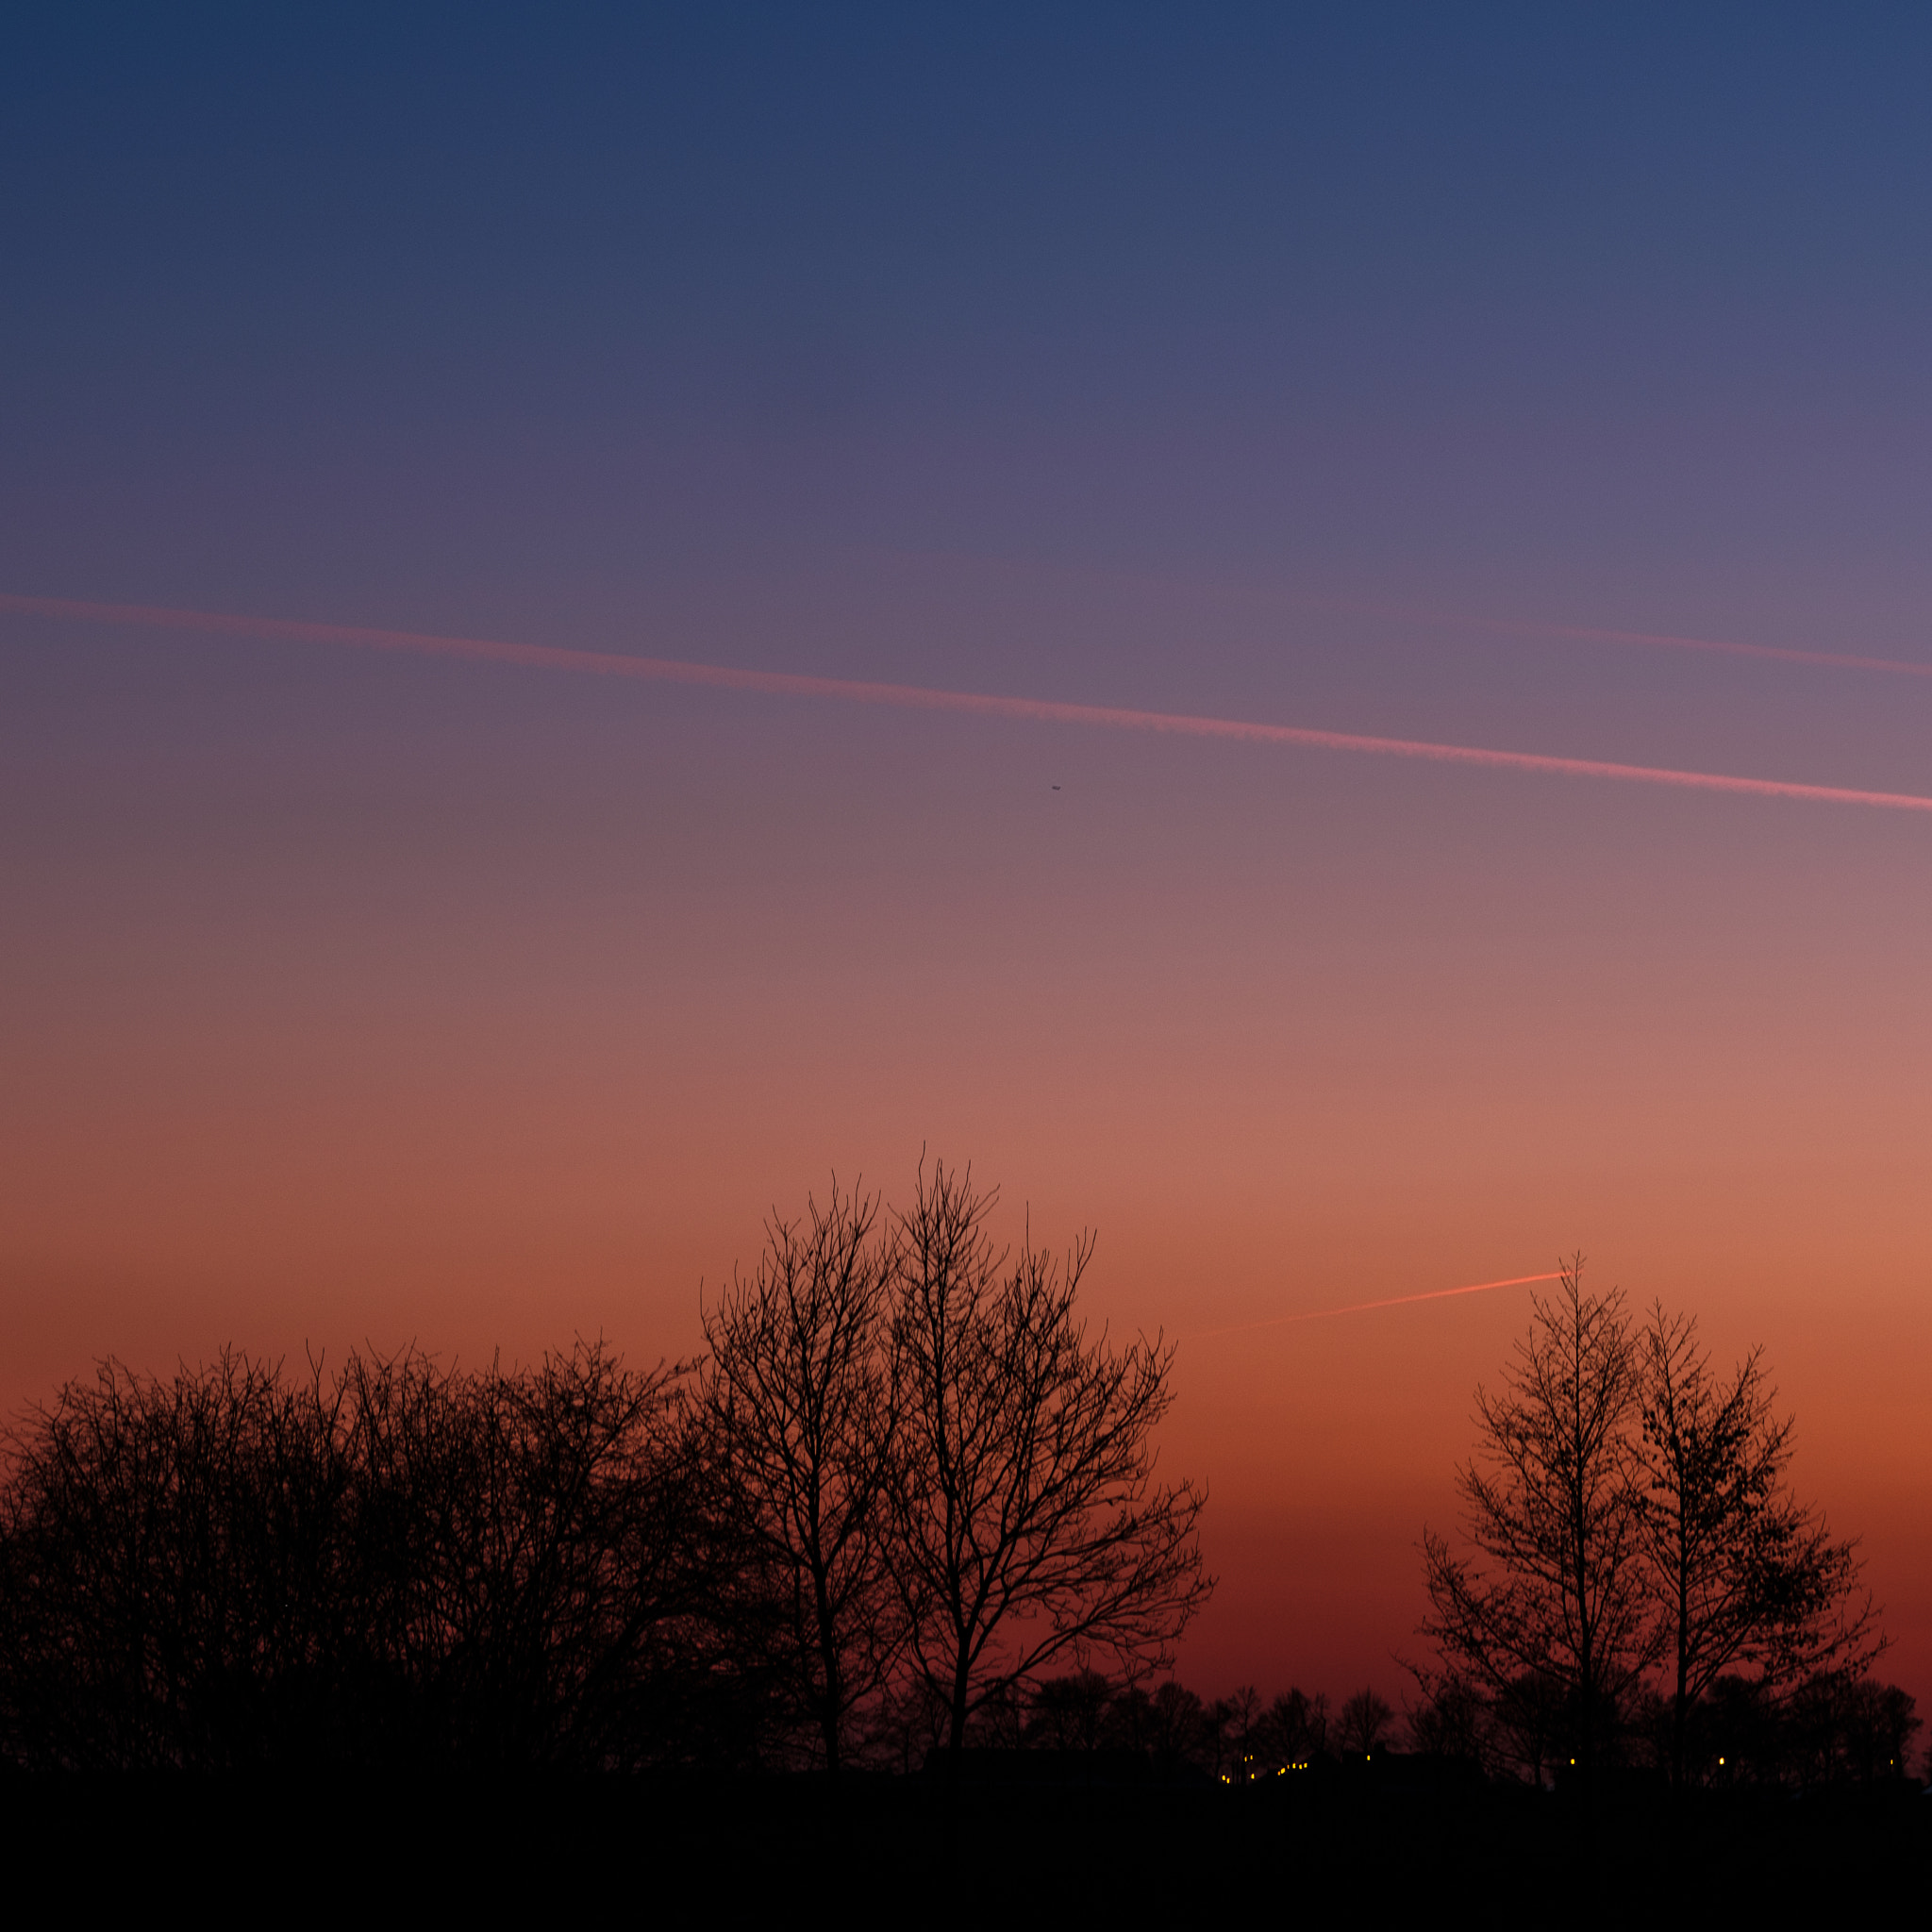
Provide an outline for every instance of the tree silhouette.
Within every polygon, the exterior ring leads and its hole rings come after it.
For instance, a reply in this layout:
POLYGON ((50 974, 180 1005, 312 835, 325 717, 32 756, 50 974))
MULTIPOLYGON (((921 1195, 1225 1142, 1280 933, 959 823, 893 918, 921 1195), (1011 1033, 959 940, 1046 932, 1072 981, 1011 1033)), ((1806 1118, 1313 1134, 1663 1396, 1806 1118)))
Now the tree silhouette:
POLYGON ((390 1708, 365 1698, 370 1719, 388 1729, 381 1755, 472 1767, 633 1768, 691 1753, 743 1750, 742 1719, 727 1719, 727 1703, 745 1676, 719 1643, 718 1612, 743 1598, 735 1571, 740 1556, 721 1524, 675 1370, 628 1371, 602 1343, 585 1343, 526 1370, 458 1373, 419 1355, 350 1357, 340 1379, 351 1469, 358 1668, 394 1687, 390 1708))
POLYGON ((1533 1322, 1498 1394, 1476 1391, 1479 1448, 1457 1477, 1474 1561, 1456 1555, 1444 1539, 1425 1531, 1424 1548, 1430 1615, 1422 1626, 1447 1662, 1502 1702, 1521 1699, 1525 1688, 1560 1699, 1586 1796, 1622 1702, 1653 1658, 1657 1641, 1648 1613, 1639 1496, 1629 1430, 1639 1395, 1637 1369, 1619 1292, 1591 1297, 1580 1289, 1580 1255, 1564 1266, 1556 1296, 1532 1295, 1533 1322))
POLYGON ((1655 1574, 1670 1686, 1672 1776, 1679 1784, 1686 1778, 1690 1711, 1719 1676, 1740 1664, 1756 1666, 1767 1689, 1849 1667, 1861 1672, 1883 1645, 1871 1636, 1875 1615, 1870 1597, 1857 1598, 1858 1566, 1852 1543, 1833 1541, 1815 1509, 1798 1504, 1788 1483, 1793 1421, 1777 1417, 1756 1349, 1727 1380, 1713 1375, 1691 1318, 1668 1316, 1658 1304, 1641 1339, 1641 1523, 1644 1546, 1655 1574))
POLYGON ((1171 1678, 1159 1685, 1150 1696, 1147 1716, 1147 1738, 1157 1764, 1169 1774, 1183 1764, 1191 1763, 1208 1754, 1208 1720, 1201 1697, 1171 1678))
POLYGON ((784 1679, 817 1737, 827 1772, 841 1769, 844 1730, 856 1708, 881 1686, 898 1652, 901 1619, 888 1567, 885 1507, 896 1410, 885 1334, 889 1292, 896 1275, 896 1251, 875 1198, 841 1194, 835 1179, 824 1208, 810 1200, 802 1224, 769 1220, 765 1249, 754 1276, 734 1281, 704 1319, 708 1355, 698 1396, 740 1534, 767 1570, 774 1601, 774 1636, 784 1679))
POLYGON ((1281 1765, 1307 1765, 1328 1750, 1331 1727, 1326 1694, 1309 1694, 1293 1686, 1288 1691, 1278 1694, 1270 1706, 1262 1724, 1270 1755, 1281 1765))
POLYGON ((1250 1781, 1261 1774, 1263 1767, 1258 1760, 1257 1747, 1262 1741, 1257 1733, 1263 1711, 1262 1700, 1256 1687, 1242 1684, 1209 1707, 1209 1716, 1216 1745, 1216 1773, 1221 1773, 1224 1747, 1232 1776, 1238 1782, 1250 1781))
POLYGON ((1062 1752, 1091 1752, 1100 1748, 1104 1724, 1112 1700, 1112 1689, 1105 1675, 1090 1669, 1041 1680, 1034 1690, 1024 1734, 1029 1743, 1062 1752))
POLYGON ((721 1642, 721 1610, 733 1602, 735 1550, 720 1534, 674 1371, 629 1372, 597 1343, 525 1370, 458 1374, 417 1355, 351 1357, 338 1374, 288 1381, 277 1367, 226 1353, 208 1368, 149 1379, 110 1362, 12 1431, 0 1506, 0 1746, 17 1763, 73 1769, 215 1769, 346 1763, 468 1767, 625 1768, 742 1751, 757 1722, 757 1680, 721 1642))
POLYGON ((338 1403, 319 1383, 289 1387, 272 1367, 225 1352, 211 1368, 158 1381, 106 1362, 92 1383, 74 1383, 10 1434, 0 1535, 0 1723, 13 1761, 65 1770, 229 1768, 280 1760, 312 1743, 308 1718, 327 1713, 330 1677, 341 1655, 340 1590, 351 1557, 342 1507, 349 1474, 335 1430, 338 1403))
POLYGON ((1406 1713, 1410 1747, 1417 1752, 1457 1760, 1488 1773, 1493 1761, 1495 1724, 1490 1701, 1464 1677, 1452 1673, 1421 1678, 1421 1699, 1406 1713))
POLYGON ((1344 1702, 1335 1725, 1337 1741, 1344 1754, 1368 1759, 1380 1748, 1393 1723, 1394 1709, 1370 1686, 1358 1691, 1344 1702))
POLYGON ((899 1222, 903 1257, 891 1338, 902 1409, 894 1464, 895 1566, 916 1674, 946 1706, 955 1762, 974 1711, 1066 1658, 1147 1669, 1166 1661, 1174 1638, 1209 1592, 1194 1534, 1204 1497, 1191 1486, 1157 1483, 1151 1433, 1168 1408, 1172 1349, 1140 1340, 1120 1351, 1088 1339, 1074 1304, 1093 1243, 1083 1235, 1061 1264, 1026 1244, 1013 1260, 994 1250, 985 1224, 997 1197, 937 1163, 899 1222))

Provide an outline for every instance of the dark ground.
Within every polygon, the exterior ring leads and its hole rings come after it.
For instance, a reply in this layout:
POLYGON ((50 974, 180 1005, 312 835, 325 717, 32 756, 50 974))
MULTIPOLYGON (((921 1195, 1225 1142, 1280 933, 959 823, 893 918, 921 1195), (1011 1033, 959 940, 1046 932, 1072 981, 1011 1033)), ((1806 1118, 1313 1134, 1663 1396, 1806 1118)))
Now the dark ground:
POLYGON ((955 1796, 923 1779, 853 1780, 840 1794, 810 1779, 682 1784, 587 1780, 308 1786, 284 1780, 126 1778, 0 1784, 0 1838, 15 1894, 207 1906, 214 1910, 388 1917, 404 1910, 559 1913, 589 1906, 633 1919, 798 1915, 944 1924, 1105 1915, 1131 1923, 1406 1915, 1427 1921, 1481 1908, 1575 1923, 1795 1917, 1876 1905, 1916 1916, 1932 1866, 1932 1799, 1908 1787, 1817 1794, 1697 1793, 1680 1809, 1646 1787, 1603 1793, 1591 1829, 1569 1796, 1506 1788, 1378 1788, 1366 1780, 1180 1789, 966 1788, 955 1796))

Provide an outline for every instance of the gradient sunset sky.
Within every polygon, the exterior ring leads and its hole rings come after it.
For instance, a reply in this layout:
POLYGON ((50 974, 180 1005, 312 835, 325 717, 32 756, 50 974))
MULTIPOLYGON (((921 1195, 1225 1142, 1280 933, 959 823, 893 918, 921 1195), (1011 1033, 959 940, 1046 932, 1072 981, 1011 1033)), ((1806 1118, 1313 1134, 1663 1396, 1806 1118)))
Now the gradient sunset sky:
POLYGON ((359 1344, 525 1357, 600 1331, 640 1360, 693 1352, 700 1298, 833 1174, 907 1198, 922 1146, 1003 1187, 1008 1235, 1098 1229, 1091 1320, 1181 1341, 1163 1467, 1205 1481, 1215 1596, 1180 1658, 1194 1688, 1401 1688, 1421 1604, 1420 1533, 1451 1526, 1473 1397, 1527 1327, 1527 1287, 1298 1322, 1278 1318, 1543 1272, 1580 1248, 1588 1284, 1693 1312, 1721 1361, 1761 1342, 1798 1434, 1797 1481, 1862 1548, 1896 1648, 1882 1669, 1932 1707, 1932 18, 1922 9, 1256 9, 708 10, 703 18, 454 9, 8 9, 0 36, 0 1391, 9 1412, 109 1354, 158 1371, 229 1343, 291 1357, 359 1344), (1891 795, 1891 804, 1720 790, 1091 718, 1085 707, 1891 795), (804 678, 1039 702, 987 708, 867 701, 804 678), (610 655, 760 674, 723 684, 605 675, 610 655))

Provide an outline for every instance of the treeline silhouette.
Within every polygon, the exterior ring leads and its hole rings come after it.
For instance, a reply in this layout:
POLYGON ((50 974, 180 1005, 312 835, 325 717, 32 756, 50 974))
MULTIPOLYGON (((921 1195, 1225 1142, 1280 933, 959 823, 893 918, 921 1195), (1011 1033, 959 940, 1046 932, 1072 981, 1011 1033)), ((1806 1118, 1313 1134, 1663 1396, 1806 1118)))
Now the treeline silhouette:
POLYGON ((167 1379, 145 1379, 113 1363, 64 1392, 15 1439, 0 1523, 0 1719, 7 1756, 24 1766, 92 1769, 325 1767, 334 1764, 639 1768, 671 1759, 742 1758, 750 1751, 762 1688, 756 1649, 742 1641, 759 1614, 741 1554, 721 1536, 700 1454, 683 1424, 675 1376, 631 1372, 590 1344, 527 1371, 457 1372, 417 1355, 352 1357, 339 1371, 298 1379, 237 1355, 167 1379))
MULTIPOLYGON (((1400 1711, 1371 1686, 1339 1700, 1293 1687, 1267 1701, 1250 1686, 1207 1700, 1172 1678, 1154 1686, 1121 1685, 1091 1670, 1045 1680, 1026 1696, 986 1712, 971 1737, 984 1757, 983 1774, 1025 1776, 1025 1766, 1003 1767, 997 1760, 1027 1751, 1052 1755, 1064 1775, 1078 1780, 1082 1755, 1094 1759, 1089 1777, 1257 1785, 1307 1774, 1359 1776, 1378 1765, 1385 1779, 1414 1777, 1481 1784, 1520 1774, 1523 1742, 1491 1726, 1486 1710, 1425 1695, 1400 1711)), ((1696 1709, 1692 1760, 1695 1781, 1710 1788, 1782 1791, 1873 1788, 1903 1777, 1919 1722, 1909 1694, 1868 1676, 1826 1674, 1780 1695, 1742 1676, 1722 1678, 1696 1709)), ((1669 1707, 1653 1691, 1625 1711, 1616 1761, 1623 1770, 1667 1779, 1675 1740, 1669 1707)), ((1544 1713, 1543 1749, 1550 1754, 1564 1739, 1560 1713, 1544 1713)), ((1545 1762, 1550 1781, 1562 1782, 1556 1762, 1545 1762)))
POLYGON ((1789 1493, 1790 1422, 1776 1419, 1755 1355, 1728 1379, 1708 1370, 1689 1325, 1657 1316, 1643 1335, 1568 1272, 1494 1398, 1478 1396, 1486 1440, 1461 1476, 1470 1556, 1425 1539, 1437 1661, 1416 1667, 1404 1711, 1376 1693, 1200 1696, 1170 1676, 1174 1641, 1212 1587, 1198 1555, 1199 1491, 1155 1478, 1152 1433, 1169 1406, 1170 1347, 1090 1337, 1075 1308, 1091 1237, 1058 1257, 991 1242, 992 1191, 935 1164, 903 1212, 838 1187, 794 1222, 773 1218, 758 1264, 705 1305, 700 1358, 639 1372, 596 1341, 523 1368, 448 1366, 414 1350, 291 1369, 237 1354, 158 1378, 109 1361, 13 1427, 0 1488, 0 1760, 23 1769, 281 1771, 939 1773, 945 1782, 1299 1788, 1406 1774, 1535 1789, 1636 1772, 1703 1789, 1869 1788, 1904 1775, 1918 1721, 1908 1695, 1870 1674, 1881 1647, 1852 1551, 1789 1493))
MULTIPOLYGON (((1922 1726, 1911 1695, 1860 1670, 1818 1673, 1791 1686, 1734 1674, 1717 1678, 1692 1704, 1681 1746, 1671 1701, 1652 1687, 1639 1686, 1594 1717, 1599 1764, 1612 1773, 1641 1772, 1696 1787, 1797 1790, 1841 1786, 1864 1787, 1910 1775, 1913 1740, 1922 1726)), ((1488 1775, 1519 1776, 1533 1782, 1562 1782, 1576 1767, 1581 1726, 1574 1698, 1526 1676, 1503 1694, 1478 1699, 1460 1682, 1439 1683, 1407 1711, 1403 1728, 1409 1749, 1468 1764, 1488 1775)))
POLYGON ((1199 1492, 1155 1480, 1151 1432, 1168 1407, 1169 1348, 1089 1338, 1074 1305, 1091 1238, 1063 1257, 995 1249, 986 1229, 996 1194, 936 1164, 903 1214, 838 1189, 797 1224, 773 1220, 761 1263, 708 1309, 701 1361, 639 1373, 596 1342, 525 1368, 457 1369, 412 1351, 291 1373, 238 1354, 160 1379, 109 1362, 12 1431, 0 1501, 0 1753, 18 1766, 101 1769, 388 1766, 472 1770, 733 1770, 951 1757, 1069 1658, 1130 1674, 1157 1669, 1208 1589, 1196 1544, 1199 1492))
POLYGON ((1587 1798, 1597 1775, 1647 1766, 1678 1786, 1806 1787, 1905 1776, 1917 1720, 1910 1696, 1871 1675, 1886 1645, 1854 1543, 1832 1536, 1820 1510, 1797 1497, 1790 1478, 1793 1420, 1778 1413, 1760 1350, 1725 1374, 1712 1363, 1691 1319, 1657 1307, 1633 1324, 1621 1292, 1586 1293, 1580 1255, 1562 1267, 1558 1293, 1532 1296, 1532 1322, 1495 1391, 1476 1390, 1477 1451, 1456 1477, 1463 1507, 1461 1546, 1425 1531, 1423 1555, 1430 1611, 1422 1627, 1437 1660, 1410 1667, 1421 1696, 1409 1728, 1424 1748, 1538 1784, 1573 1779, 1587 1798))

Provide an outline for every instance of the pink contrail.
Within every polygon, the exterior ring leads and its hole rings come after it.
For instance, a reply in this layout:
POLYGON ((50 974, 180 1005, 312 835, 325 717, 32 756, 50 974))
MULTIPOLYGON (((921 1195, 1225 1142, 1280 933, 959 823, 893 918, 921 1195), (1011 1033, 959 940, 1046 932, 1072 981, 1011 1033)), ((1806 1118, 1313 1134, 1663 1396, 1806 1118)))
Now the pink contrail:
POLYGON ((1552 1272, 1341 1307, 1293 1313, 1197 1333, 1193 1339, 1199 1340, 1357 1312, 1362 1312, 1481 1292, 1495 1289, 1561 1280, 1560 1272, 1552 1272))
POLYGON ((1411 623, 1523 637, 1546 637, 1723 655, 1843 670, 1856 670, 1932 679, 1932 662, 1680 635, 1442 612, 1405 606, 1323 599, 1317 601, 1332 608, 1411 623))
POLYGON ((1574 777, 1586 777, 1809 802, 1932 813, 1932 797, 1357 734, 1256 722, 709 665, 695 662, 410 632, 147 607, 86 603, 0 594, 0 610, 75 621, 185 630, 450 657, 641 680, 833 699, 852 703, 1378 755, 1574 777))

